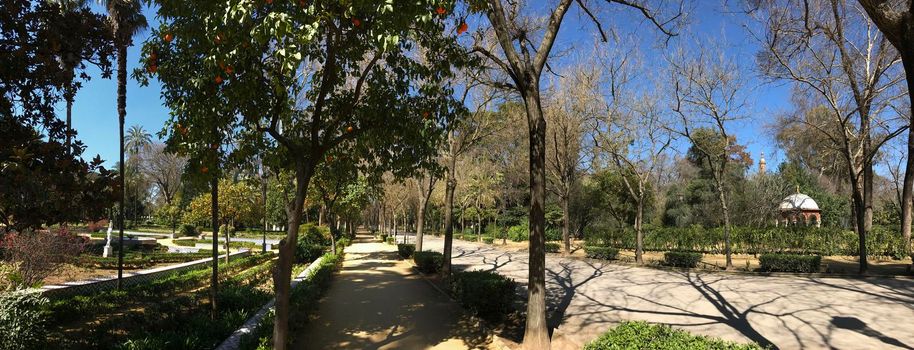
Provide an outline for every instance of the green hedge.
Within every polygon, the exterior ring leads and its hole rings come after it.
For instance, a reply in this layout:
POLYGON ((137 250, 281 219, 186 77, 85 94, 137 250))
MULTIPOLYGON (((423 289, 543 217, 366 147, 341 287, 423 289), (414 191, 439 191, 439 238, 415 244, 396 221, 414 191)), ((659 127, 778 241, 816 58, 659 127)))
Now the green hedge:
POLYGON ((755 344, 741 344, 703 336, 693 335, 685 331, 673 329, 665 325, 655 325, 639 321, 635 322, 625 321, 586 345, 583 350, 628 350, 651 349, 693 349, 716 350, 761 350, 762 348, 755 344))
MULTIPOLYGON (((124 267, 127 269, 138 269, 151 267, 157 264, 180 263, 207 258, 211 257, 211 252, 193 253, 139 253, 129 252, 124 257, 124 267)), ((81 255, 78 260, 78 266, 100 269, 118 269, 118 259, 116 255, 109 257, 103 257, 91 255, 81 255)))
POLYGON ((386 239, 386 244, 393 245, 397 244, 396 243, 396 238, 393 236, 388 236, 386 239))
POLYGON ((514 280, 492 271, 467 271, 453 274, 450 280, 451 291, 456 299, 465 307, 480 317, 487 320, 496 321, 503 319, 505 315, 509 313, 516 297, 514 280))
POLYGON ((616 259, 618 255, 619 250, 611 247, 585 246, 584 249, 586 257, 595 259, 612 260, 616 259))
POLYGON ((414 253, 416 248, 415 244, 399 244, 397 245, 398 249, 398 254, 403 258, 410 258, 413 254, 414 253))
POLYGON ((760 263, 760 270, 764 272, 790 272, 811 273, 820 272, 821 256, 813 255, 783 254, 764 254, 759 257, 760 263))
POLYGON ((702 253, 673 251, 664 253, 664 264, 668 266, 691 268, 697 267, 698 263, 702 260, 702 253))
POLYGON ((557 243, 548 242, 546 243, 545 244, 545 251, 549 253, 556 253, 560 252, 561 248, 561 245, 557 243))
POLYGON ((45 340, 48 324, 48 313, 46 309, 49 300, 39 293, 34 291, 21 290, 9 292, 0 292, 0 350, 23 350, 45 348, 45 340))
POLYGON ((492 237, 483 237, 483 242, 487 244, 493 244, 494 242, 494 238, 492 237))
MULTIPOLYGON (((731 248, 733 253, 742 254, 782 253, 856 256, 858 252, 858 235, 852 231, 839 228, 825 227, 770 227, 766 228, 734 227, 731 230, 731 248)), ((644 232, 644 249, 651 251, 691 251, 714 254, 724 253, 724 237, 723 228, 704 228, 700 226, 691 227, 645 227, 644 232)), ((903 238, 897 228, 875 225, 867 238, 868 254, 875 256, 885 256, 900 259, 906 258, 903 238)), ((631 250, 635 248, 635 233, 633 229, 589 232, 585 235, 589 245, 600 246, 611 246, 631 250)))
POLYGON ((529 229, 527 224, 517 225, 513 226, 508 229, 508 239, 516 242, 520 242, 525 241, 529 239, 529 229))
POLYGON ((327 247, 322 246, 320 245, 310 244, 306 241, 299 241, 299 245, 296 246, 295 257, 296 263, 302 264, 306 263, 310 263, 322 255, 327 251, 327 247))
POLYGON ((435 273, 441 270, 443 262, 443 254, 438 252, 426 251, 422 251, 413 253, 413 258, 419 270, 424 273, 435 273))
POLYGON ((387 242, 388 234, 380 234, 379 237, 382 243, 383 242, 387 242))

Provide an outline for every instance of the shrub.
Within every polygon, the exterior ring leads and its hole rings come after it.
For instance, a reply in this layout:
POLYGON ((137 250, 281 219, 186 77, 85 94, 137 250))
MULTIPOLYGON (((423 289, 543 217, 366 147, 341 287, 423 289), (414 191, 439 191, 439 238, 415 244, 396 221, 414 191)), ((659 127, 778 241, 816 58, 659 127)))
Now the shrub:
POLYGON ((664 264, 670 266, 690 268, 696 267, 701 260, 702 256, 702 253, 686 252, 674 251, 672 252, 666 252, 664 255, 664 264))
POLYGON ((311 245, 329 246, 331 243, 330 237, 331 233, 329 228, 325 226, 320 226, 310 223, 299 225, 299 230, 298 241, 300 242, 304 241, 311 245))
POLYGON ((323 255, 326 249, 325 247, 320 245, 310 244, 306 241, 299 241, 299 243, 296 247, 296 254, 295 252, 296 263, 308 263, 323 255))
POLYGON ((563 239, 562 230, 558 228, 549 228, 545 230, 546 240, 549 241, 562 241, 563 239))
POLYGON ((345 247, 351 245, 352 241, 348 238, 344 237, 342 238, 341 238, 337 241, 337 245, 340 247, 345 247))
POLYGON ((821 256, 815 255, 781 254, 762 254, 759 259, 760 261, 760 270, 766 272, 792 272, 809 273, 820 272, 821 256))
POLYGON ((523 224, 521 225, 516 225, 511 227, 508 231, 508 238, 513 241, 518 242, 525 241, 529 239, 529 229, 527 224, 523 224))
POLYGON ((19 287, 33 287, 38 285, 47 277, 55 273, 65 265, 74 262, 79 254, 84 250, 88 240, 84 237, 75 235, 65 228, 61 228, 51 232, 28 232, 18 233, 14 232, 6 234, 0 241, 3 253, 2 258, 16 266, 18 270, 15 275, 14 286, 19 287))
POLYGON ((586 257, 595 259, 612 260, 616 259, 618 254, 619 250, 611 247, 585 246, 584 249, 586 257))
MULTIPOLYGON (((174 241, 173 239, 173 244, 180 246, 193 247, 200 241, 197 239, 175 239, 174 241)), ((211 239, 210 242, 211 244, 211 239)))
POLYGON ((483 242, 487 244, 493 244, 494 242, 494 238, 492 237, 483 237, 483 242))
POLYGON ((685 331, 673 329, 665 325, 654 325, 640 321, 635 322, 623 322, 586 345, 584 350, 625 349, 695 349, 718 350, 761 350, 762 348, 755 344, 741 344, 703 336, 693 335, 685 331))
POLYGON ((425 251, 417 252, 413 253, 413 258, 419 270, 424 273, 437 273, 441 269, 443 262, 443 254, 437 252, 425 251))
POLYGON ((451 290, 457 300, 465 307, 483 319, 495 321, 501 320, 510 310, 516 296, 515 291, 515 283, 511 279, 492 271, 467 271, 453 274, 450 282, 451 290))
POLYGON ((390 245, 392 245, 396 244, 396 237, 392 236, 388 236, 386 239, 386 243, 390 245))
POLYGON ((44 348, 43 343, 46 336, 46 330, 48 322, 48 314, 45 310, 49 301, 37 292, 22 290, 5 293, 0 293, 0 350, 20 350, 44 348))
POLYGON ((545 242, 545 251, 549 253, 558 253, 561 249, 561 245, 558 243, 547 242, 546 244, 545 242))
POLYGON ((175 236, 178 237, 196 236, 198 233, 193 225, 189 224, 182 224, 180 228, 177 233, 179 233, 175 236))
POLYGON ((397 246, 399 255, 404 258, 409 258, 412 256, 416 249, 415 244, 398 244, 397 246))
POLYGON ((388 234, 385 234, 383 233, 379 235, 380 240, 383 242, 387 242, 388 234))

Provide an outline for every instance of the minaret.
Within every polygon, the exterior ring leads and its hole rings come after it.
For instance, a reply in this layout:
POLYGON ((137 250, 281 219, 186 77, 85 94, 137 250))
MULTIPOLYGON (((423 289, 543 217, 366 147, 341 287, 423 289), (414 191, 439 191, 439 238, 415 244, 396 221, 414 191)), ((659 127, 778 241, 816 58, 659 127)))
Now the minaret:
POLYGON ((764 157, 764 152, 761 152, 761 157, 759 161, 759 174, 765 174, 766 172, 766 161, 764 157))

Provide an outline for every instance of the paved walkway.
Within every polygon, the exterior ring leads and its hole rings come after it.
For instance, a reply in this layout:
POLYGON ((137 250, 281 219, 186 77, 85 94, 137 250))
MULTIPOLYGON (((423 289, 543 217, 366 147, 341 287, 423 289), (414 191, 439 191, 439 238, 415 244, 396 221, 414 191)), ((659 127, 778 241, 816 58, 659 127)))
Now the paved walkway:
POLYGON ((340 273, 334 280, 325 298, 320 301, 317 318, 310 321, 302 332, 294 335, 295 349, 454 349, 487 348, 490 338, 466 317, 461 307, 436 290, 413 271, 409 262, 398 259, 395 246, 375 242, 368 236, 358 238, 356 243, 346 249, 346 259, 340 273))
MULTIPOLYGON (((914 321, 914 279, 861 279, 754 276, 718 273, 689 273, 637 267, 590 260, 566 258, 551 253, 547 258, 547 278, 549 322, 553 330, 554 349, 577 349, 620 321, 637 320, 669 324, 692 332, 743 342, 753 341, 783 349, 914 349, 914 333, 910 330, 914 321)), ((493 246, 454 240, 455 268, 496 270, 526 285, 528 253, 502 250, 493 246)), ((427 237, 425 248, 441 251, 443 242, 441 238, 427 237)))

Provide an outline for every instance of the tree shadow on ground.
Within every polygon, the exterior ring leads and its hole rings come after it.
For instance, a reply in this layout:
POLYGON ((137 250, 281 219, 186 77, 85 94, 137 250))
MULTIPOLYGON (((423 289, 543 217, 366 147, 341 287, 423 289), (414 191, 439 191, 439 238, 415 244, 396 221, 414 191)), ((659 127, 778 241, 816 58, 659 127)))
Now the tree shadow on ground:
POLYGON ((855 317, 841 317, 837 316, 832 318, 831 325, 836 328, 848 330, 856 332, 868 337, 878 339, 884 343, 905 349, 914 349, 911 347, 894 338, 888 336, 870 327, 863 321, 855 317))

